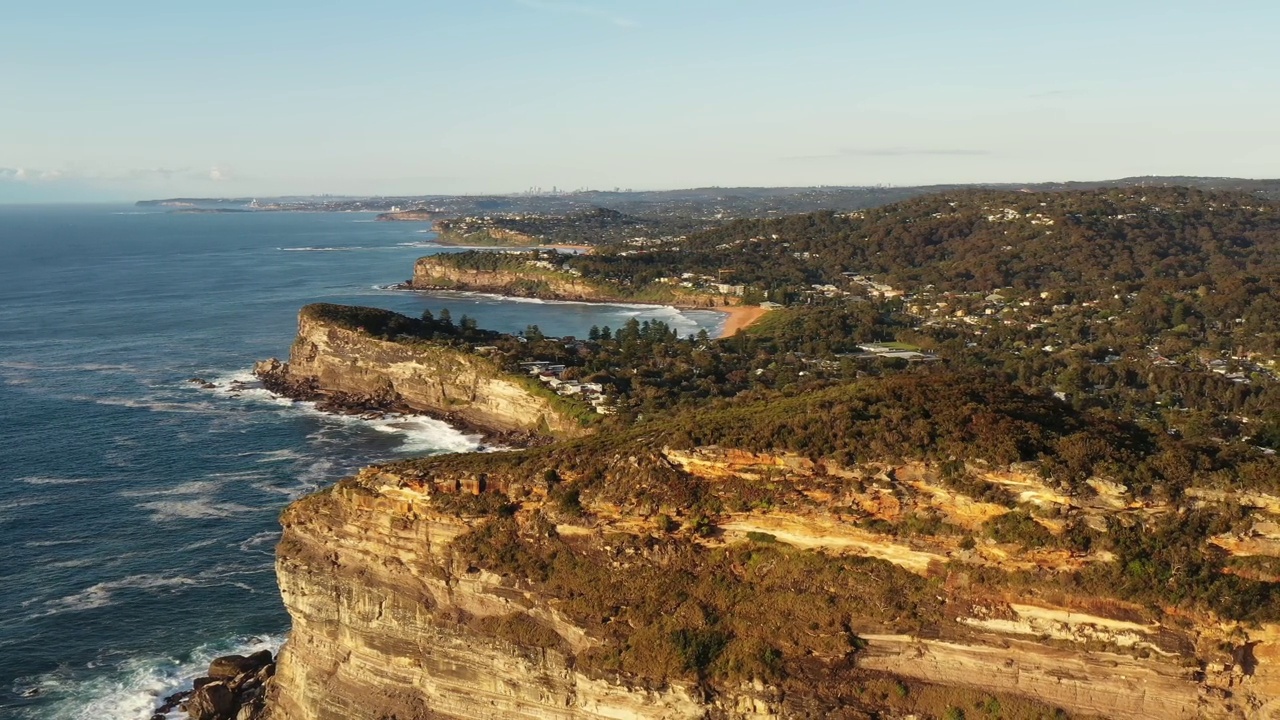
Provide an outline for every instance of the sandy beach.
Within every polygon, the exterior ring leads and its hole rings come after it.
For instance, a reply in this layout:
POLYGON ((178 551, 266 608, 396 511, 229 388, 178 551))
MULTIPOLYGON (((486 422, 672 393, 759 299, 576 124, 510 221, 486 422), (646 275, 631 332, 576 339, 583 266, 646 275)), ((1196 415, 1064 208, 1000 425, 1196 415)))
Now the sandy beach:
POLYGON ((726 313, 728 316, 722 329, 718 336, 720 338, 732 337, 738 331, 746 328, 758 320, 770 310, 770 309, 757 306, 730 306, 714 308, 715 310, 726 313))

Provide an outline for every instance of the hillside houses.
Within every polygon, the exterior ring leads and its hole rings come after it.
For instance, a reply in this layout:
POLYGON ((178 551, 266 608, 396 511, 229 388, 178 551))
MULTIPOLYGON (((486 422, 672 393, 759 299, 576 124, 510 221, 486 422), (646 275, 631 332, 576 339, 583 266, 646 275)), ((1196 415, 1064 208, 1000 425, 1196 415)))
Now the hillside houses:
POLYGON ((562 379, 567 366, 543 361, 529 361, 518 364, 521 368, 544 384, 561 397, 571 397, 582 400, 591 405, 598 414, 614 414, 616 409, 604 393, 604 386, 599 383, 562 379))

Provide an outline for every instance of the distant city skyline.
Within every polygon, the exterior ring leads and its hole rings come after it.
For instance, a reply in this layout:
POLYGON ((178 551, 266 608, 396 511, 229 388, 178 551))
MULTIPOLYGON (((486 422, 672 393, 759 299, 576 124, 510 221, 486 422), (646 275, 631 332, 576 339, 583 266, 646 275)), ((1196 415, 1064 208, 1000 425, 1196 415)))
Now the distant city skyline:
POLYGON ((0 66, 7 93, 0 117, 0 202, 126 201, 163 196, 233 196, 517 193, 533 187, 666 189, 711 186, 800 186, 1099 180, 1142 175, 1280 177, 1280 46, 1270 35, 1280 24, 1280 6, 1263 1, 1089 0, 1038 7, 1001 0, 960 4, 932 0, 898 3, 822 0, 784 4, 762 0, 478 0, 474 2, 254 3, 237 0, 201 5, 131 1, 108 4, 78 0, 7 8, 0 66))

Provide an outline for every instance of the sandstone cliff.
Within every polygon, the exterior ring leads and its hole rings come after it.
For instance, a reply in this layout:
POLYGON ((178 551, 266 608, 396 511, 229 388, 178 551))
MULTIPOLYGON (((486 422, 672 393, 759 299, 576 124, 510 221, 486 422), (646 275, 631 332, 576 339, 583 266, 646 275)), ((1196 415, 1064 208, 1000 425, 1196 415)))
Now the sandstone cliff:
POLYGON ((820 392, 690 413, 523 451, 439 456, 374 466, 286 511, 276 564, 286 605, 295 622, 268 702, 277 720, 328 720, 348 716, 390 718, 707 718, 930 718, 1274 718, 1280 710, 1280 587, 1235 573, 1276 557, 1280 499, 1265 478, 1233 481, 1220 474, 1201 475, 1177 497, 1125 485, 1121 466, 1100 464, 1092 475, 1055 475, 1058 438, 1127 441, 1129 431, 1012 389, 969 385, 953 393, 958 377, 872 379, 820 392), (1007 453, 1009 437, 1041 442, 1035 453, 1007 453), (932 442, 889 442, 906 425, 932 442), (927 407, 934 422, 903 417, 907 407, 927 407), (972 435, 975 416, 999 432, 972 435))
POLYGON ((255 372, 271 390, 296 398, 334 401, 335 405, 358 409, 385 409, 421 412, 486 432, 506 435, 571 437, 586 433, 580 422, 559 407, 556 400, 535 392, 523 378, 506 374, 486 357, 458 348, 427 342, 406 342, 377 338, 364 331, 330 319, 316 306, 308 306, 299 313, 299 328, 287 364, 274 359, 257 364, 255 372))
MULTIPOLYGON (((275 720, 335 720, 354 717, 437 718, 720 718, 941 717, 948 708, 987 708, 977 717, 1280 718, 1280 631, 1274 626, 1250 627, 1161 613, 1121 602, 1028 592, 1016 600, 984 586, 970 574, 1019 556, 1010 545, 976 553, 947 543, 913 549, 933 556, 922 563, 900 539, 851 529, 829 514, 762 510, 726 515, 705 526, 694 511, 669 510, 683 528, 667 536, 636 508, 666 509, 646 499, 656 483, 708 481, 708 491, 732 493, 732 482, 767 476, 830 500, 829 487, 842 484, 878 517, 889 517, 907 507, 877 500, 882 493, 976 518, 973 500, 940 497, 928 466, 816 467, 808 458, 705 449, 607 456, 607 482, 626 488, 582 497, 583 509, 566 514, 562 484, 586 487, 568 460, 582 448, 378 466, 293 505, 285 514, 276 569, 294 628, 282 654, 270 704, 275 720), (733 641, 758 624, 775 647, 719 666, 725 672, 695 671, 660 654, 671 638, 716 637, 707 623, 728 628, 720 614, 730 608, 743 619, 721 652, 738 658, 733 641), (825 610, 852 601, 841 625, 827 626, 825 610), (670 584, 694 569, 706 583, 670 584), (780 614, 771 605, 810 598, 780 614), (825 576, 814 563, 845 563, 825 576), (561 480, 545 480, 547 466, 559 468, 561 480), (714 593, 733 593, 722 607, 714 593)), ((993 481, 1035 483, 1026 476, 991 474, 993 481)))
POLYGON ((456 267, 446 258, 429 256, 418 259, 415 265, 410 287, 427 290, 438 289, 483 292, 510 296, 588 302, 644 302, 665 303, 685 307, 717 307, 740 304, 740 297, 687 291, 664 286, 648 292, 628 293, 620 289, 564 272, 546 271, 531 267, 529 271, 513 270, 486 270, 456 267))

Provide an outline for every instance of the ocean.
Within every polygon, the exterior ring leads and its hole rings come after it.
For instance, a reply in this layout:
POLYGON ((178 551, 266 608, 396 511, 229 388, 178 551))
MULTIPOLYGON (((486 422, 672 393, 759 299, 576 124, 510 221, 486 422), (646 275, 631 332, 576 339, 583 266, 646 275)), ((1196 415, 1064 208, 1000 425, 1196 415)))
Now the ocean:
POLYGON ((367 463, 415 455, 473 450, 478 440, 426 417, 364 421, 328 414, 271 395, 252 384, 249 369, 259 358, 287 356, 300 306, 317 301, 378 306, 415 315, 425 309, 475 317, 482 327, 515 332, 535 323, 547 334, 584 336, 592 325, 619 327, 630 317, 664 320, 686 333, 717 329, 721 314, 650 307, 526 301, 454 293, 426 294, 384 289, 409 277, 416 257, 444 251, 418 223, 375 223, 367 213, 177 214, 115 206, 0 206, 0 543, 0 718, 148 719, 159 699, 189 683, 215 655, 278 647, 289 625, 276 592, 272 552, 278 536, 277 516, 290 500, 329 484, 367 463), (212 380, 219 388, 205 391, 189 379, 212 380), (250 381, 248 390, 232 390, 232 380, 250 381))

